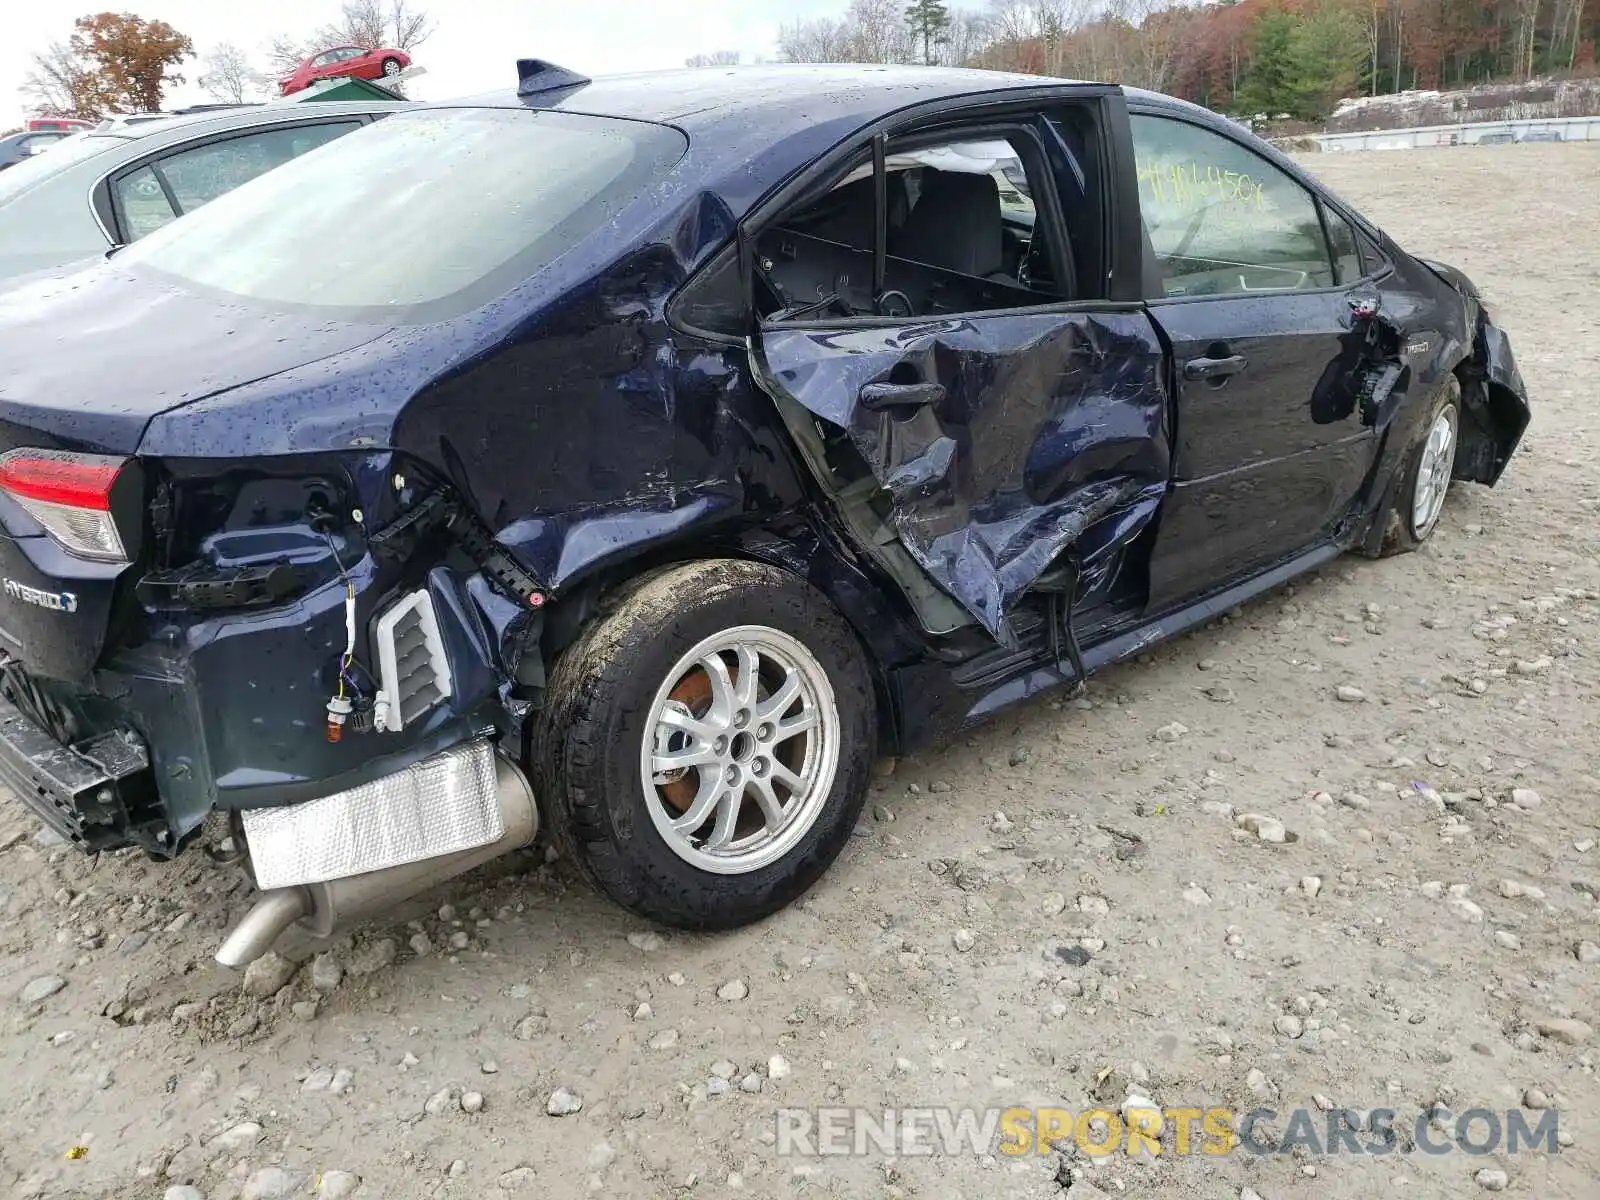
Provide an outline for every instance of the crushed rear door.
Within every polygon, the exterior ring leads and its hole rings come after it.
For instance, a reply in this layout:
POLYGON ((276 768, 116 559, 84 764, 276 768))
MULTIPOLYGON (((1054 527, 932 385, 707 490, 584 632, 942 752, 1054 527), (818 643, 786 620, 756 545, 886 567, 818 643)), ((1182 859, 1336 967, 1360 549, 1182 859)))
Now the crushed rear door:
MULTIPOLYGON (((1014 640, 1006 617, 1018 599, 1066 550, 1080 543, 1100 555, 1125 545, 1153 520, 1169 483, 1170 439, 1162 346, 1148 316, 1137 305, 1103 311, 1037 310, 841 327, 840 323, 769 327, 760 334, 754 360, 758 377, 793 430, 797 406, 815 419, 823 442, 842 433, 878 486, 874 501, 897 538, 932 581, 1003 644, 1014 640)), ((850 473, 836 465, 825 485, 837 490, 850 473)))

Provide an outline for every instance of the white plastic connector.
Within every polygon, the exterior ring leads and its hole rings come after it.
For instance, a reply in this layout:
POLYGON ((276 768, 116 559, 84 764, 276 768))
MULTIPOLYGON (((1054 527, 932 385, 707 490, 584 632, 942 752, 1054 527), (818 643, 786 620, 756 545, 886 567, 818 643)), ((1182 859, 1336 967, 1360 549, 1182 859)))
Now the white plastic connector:
POLYGON ((393 732, 403 730, 408 716, 416 716, 453 693, 450 667, 430 596, 426 590, 419 590, 392 605, 375 623, 375 638, 379 668, 380 693, 375 716, 379 728, 393 732), (397 637, 401 624, 414 615, 419 625, 426 648, 431 683, 438 696, 420 708, 410 707, 407 701, 414 690, 415 672, 402 679, 398 660, 397 637))

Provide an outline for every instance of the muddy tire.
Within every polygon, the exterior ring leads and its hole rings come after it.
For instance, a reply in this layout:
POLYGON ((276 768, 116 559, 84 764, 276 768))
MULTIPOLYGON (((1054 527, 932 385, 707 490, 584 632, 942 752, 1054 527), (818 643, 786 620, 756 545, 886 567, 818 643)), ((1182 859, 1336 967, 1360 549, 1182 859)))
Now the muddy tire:
POLYGON ((550 676, 548 706, 532 741, 532 771, 556 845, 612 899, 636 914, 672 927, 695 930, 731 929, 766 917, 804 893, 834 861, 858 821, 876 754, 876 708, 863 650, 847 625, 822 595, 782 569, 741 561, 718 559, 670 568, 621 593, 561 656, 550 676))
POLYGON ((1433 403, 1407 456, 1386 525, 1380 555, 1385 557, 1413 551, 1429 537, 1437 526, 1451 478, 1461 427, 1460 383, 1452 374, 1437 391, 1433 403))

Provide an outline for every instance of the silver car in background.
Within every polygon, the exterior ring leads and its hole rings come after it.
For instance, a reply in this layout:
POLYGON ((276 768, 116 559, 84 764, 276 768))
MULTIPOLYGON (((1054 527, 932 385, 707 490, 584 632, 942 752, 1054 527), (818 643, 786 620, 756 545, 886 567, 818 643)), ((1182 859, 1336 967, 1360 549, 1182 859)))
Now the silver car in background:
POLYGON ((133 241, 267 171, 400 108, 403 102, 331 102, 271 104, 166 118, 77 135, 0 173, 0 281, 90 257, 133 241))

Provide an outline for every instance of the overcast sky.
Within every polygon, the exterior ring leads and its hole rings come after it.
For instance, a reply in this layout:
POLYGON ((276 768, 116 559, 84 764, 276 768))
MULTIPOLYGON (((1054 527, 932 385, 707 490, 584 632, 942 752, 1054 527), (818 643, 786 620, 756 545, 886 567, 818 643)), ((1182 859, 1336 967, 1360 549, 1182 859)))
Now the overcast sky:
MULTIPOLYGON (((794 18, 841 14, 846 0, 433 0, 420 0, 435 18, 435 33, 417 52, 417 62, 427 70, 408 90, 416 99, 441 99, 514 84, 516 57, 541 57, 590 74, 677 67, 690 55, 722 49, 741 50, 747 62, 755 55, 773 56, 777 26, 794 18)), ((99 0, 18 0, 9 7, 0 44, 0 129, 15 124, 24 110, 20 89, 34 53, 70 36, 75 17, 104 10, 129 11, 147 19, 163 19, 191 38, 201 54, 217 42, 230 41, 259 57, 274 34, 305 35, 337 15, 340 0, 99 0)), ((200 66, 192 61, 182 70, 190 82, 169 94, 169 107, 207 99, 194 84, 200 66)))

